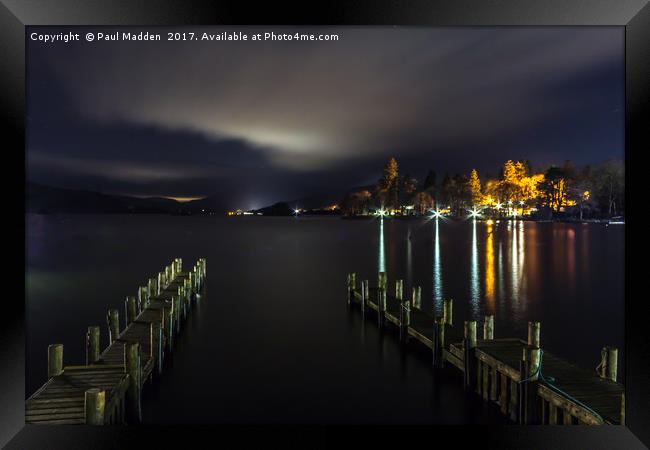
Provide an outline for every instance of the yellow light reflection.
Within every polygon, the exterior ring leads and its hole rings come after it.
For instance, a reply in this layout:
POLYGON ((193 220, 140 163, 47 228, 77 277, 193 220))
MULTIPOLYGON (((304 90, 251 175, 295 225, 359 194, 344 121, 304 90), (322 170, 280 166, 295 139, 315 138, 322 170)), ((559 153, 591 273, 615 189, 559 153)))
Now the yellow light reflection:
POLYGON ((476 318, 478 311, 478 307, 480 299, 480 292, 479 279, 477 235, 476 229, 477 225, 474 219, 472 226, 472 245, 471 256, 470 289, 473 318, 476 318))
POLYGON ((494 249, 493 225, 488 222, 486 233, 487 233, 486 244, 486 260, 485 291, 486 299, 493 307, 495 284, 495 267, 494 249))

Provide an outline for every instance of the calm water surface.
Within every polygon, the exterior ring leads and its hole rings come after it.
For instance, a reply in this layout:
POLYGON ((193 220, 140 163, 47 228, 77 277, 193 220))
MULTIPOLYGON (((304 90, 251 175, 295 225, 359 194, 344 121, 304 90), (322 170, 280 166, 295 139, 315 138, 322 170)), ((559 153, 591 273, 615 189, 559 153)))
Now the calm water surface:
POLYGON ((159 423, 484 423, 502 420, 496 410, 466 396, 460 388, 460 378, 450 370, 433 375, 429 354, 413 345, 403 352, 394 336, 381 335, 372 321, 364 322, 346 309, 346 273, 353 271, 375 283, 378 270, 387 270, 390 284, 403 277, 408 296, 413 285, 422 286, 423 308, 441 313, 443 298, 454 298, 454 321, 477 319, 481 327, 483 314, 494 314, 496 337, 526 336, 528 319, 542 322, 542 347, 588 368, 596 368, 603 344, 619 346, 619 380, 624 374, 624 227, 614 226, 520 222, 476 222, 373 220, 346 221, 337 218, 205 217, 81 215, 28 216, 27 221, 27 350, 26 395, 30 395, 45 381, 47 344, 64 343, 66 364, 84 363, 84 335, 88 325, 102 325, 102 346, 107 342, 106 312, 111 306, 123 312, 124 299, 177 256, 189 267, 199 256, 208 258, 208 295, 191 316, 163 378, 145 393, 144 420, 159 423))

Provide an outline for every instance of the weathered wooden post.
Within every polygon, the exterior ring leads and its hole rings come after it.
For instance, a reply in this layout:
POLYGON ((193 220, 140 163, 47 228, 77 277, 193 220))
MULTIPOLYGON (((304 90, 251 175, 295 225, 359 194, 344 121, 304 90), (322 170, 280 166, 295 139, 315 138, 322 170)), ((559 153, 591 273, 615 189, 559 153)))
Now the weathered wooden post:
POLYGON ((463 342, 464 350, 464 384, 466 389, 470 389, 470 388, 474 382, 475 384, 477 379, 475 350, 477 342, 477 332, 476 321, 464 321, 464 338, 463 342))
POLYGON ((361 293, 362 297, 361 298, 361 309, 363 317, 365 317, 366 304, 369 298, 369 280, 364 280, 363 279, 361 289, 362 287, 361 293))
POLYGON ((378 294, 377 302, 378 320, 378 324, 381 329, 384 319, 384 315, 386 308, 387 282, 387 277, 385 272, 379 272, 378 277, 378 294))
POLYGON ((434 366, 440 368, 444 368, 444 360, 445 338, 445 329, 444 316, 438 315, 434 320, 434 325, 432 346, 434 355, 434 366))
POLYGON ((601 354, 601 358, 602 358, 600 366, 599 374, 601 378, 609 380, 616 382, 617 378, 617 369, 618 349, 614 347, 607 346, 602 348, 601 354))
POLYGON ((395 297, 400 303, 403 299, 403 279, 399 279, 395 281, 395 297))
POLYGON ((126 322, 126 326, 132 323, 136 319, 137 315, 137 311, 136 298, 133 296, 127 296, 125 302, 126 322))
POLYGON ((119 335, 119 313, 117 309, 109 309, 107 316, 107 320, 109 332, 109 344, 111 344, 118 339, 119 335))
POLYGON ((100 355, 100 326, 90 326, 87 331, 86 338, 86 364, 88 365, 93 364, 99 361, 100 355))
MULTIPOLYGON (((164 309, 161 311, 163 315, 163 320, 159 323, 155 323, 155 326, 152 327, 152 355, 155 351, 155 361, 157 362, 157 366, 158 374, 162 374, 163 366, 163 333, 164 313, 164 309)), ((152 321, 152 325, 154 324, 152 321)))
POLYGON ((448 300, 444 300, 443 306, 443 310, 444 324, 450 326, 454 325, 453 324, 452 320, 453 312, 453 300, 451 299, 446 299, 448 300))
POLYGON ((351 305, 353 301, 354 297, 354 292, 356 288, 356 273, 353 272, 348 274, 347 280, 348 292, 347 299, 348 305, 351 305))
POLYGON ((97 388, 92 388, 85 391, 84 400, 85 422, 86 425, 104 425, 105 419, 105 410, 106 398, 105 391, 97 388))
POLYGON ((178 295, 174 295, 173 297, 172 295, 172 300, 174 316, 174 331, 177 335, 180 331, 180 320, 181 316, 180 311, 180 299, 178 295))
MULTIPOLYGON (((401 342, 406 343, 408 340, 408 328, 410 324, 411 314, 410 300, 403 298, 398 298, 400 301, 400 315, 399 319, 400 323, 400 338, 401 342)), ((404 293, 400 291, 400 296, 404 293)))
POLYGON ((156 296, 157 295, 155 285, 156 280, 153 278, 149 278, 147 285, 147 290, 148 298, 151 298, 156 296))
POLYGON ((494 338, 494 316, 492 315, 486 315, 485 318, 484 322, 483 339, 486 340, 493 340, 494 338))
POLYGON ((536 321, 528 321, 528 345, 539 348, 541 347, 540 332, 540 322, 536 321))
POLYGON ((419 286, 414 286, 412 292, 412 308, 417 309, 421 309, 421 287, 419 286))
POLYGON ((139 289, 138 293, 139 305, 140 305, 139 310, 142 311, 147 308, 149 298, 148 297, 148 290, 146 286, 141 286, 139 289))
POLYGON ((625 392, 623 392, 621 396, 621 404, 620 421, 620 425, 626 426, 625 425, 625 392))
POLYGON ((128 421, 131 423, 138 423, 141 419, 141 399, 140 395, 141 381, 141 367, 140 344, 137 342, 126 342, 124 348, 124 358, 125 370, 130 379, 128 388, 126 394, 126 398, 128 410, 128 421))
POLYGON ((522 356, 520 390, 519 400, 520 406, 520 423, 525 424, 531 424, 536 423, 537 419, 536 401, 537 383, 539 373, 541 350, 536 346, 528 345, 523 347, 522 356))
POLYGON ((174 306, 172 301, 171 306, 163 308, 164 324, 168 350, 171 352, 173 348, 174 338, 174 306))
POLYGON ((53 344, 48 346, 48 378, 51 378, 55 376, 60 375, 63 371, 63 344, 53 344))
POLYGON ((158 296, 161 293, 165 284, 164 272, 159 272, 158 275, 158 284, 157 282, 158 288, 158 296))

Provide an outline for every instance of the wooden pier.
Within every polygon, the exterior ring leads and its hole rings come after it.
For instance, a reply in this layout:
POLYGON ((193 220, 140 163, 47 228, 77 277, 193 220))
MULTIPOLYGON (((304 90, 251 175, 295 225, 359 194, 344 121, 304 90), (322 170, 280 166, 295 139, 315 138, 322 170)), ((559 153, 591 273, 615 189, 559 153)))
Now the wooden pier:
POLYGON ((174 338, 181 332, 181 328, 193 305, 200 300, 204 290, 206 275, 206 259, 199 259, 191 271, 183 271, 181 258, 176 258, 172 263, 138 290, 137 296, 127 297, 125 303, 125 327, 121 329, 118 309, 108 310, 107 321, 109 336, 108 346, 101 352, 99 326, 89 326, 86 335, 86 365, 65 366, 63 362, 63 344, 56 344, 48 346, 48 381, 26 400, 25 409, 26 413, 25 422, 29 424, 83 424, 98 425, 124 423, 138 423, 141 419, 141 392, 146 383, 162 373, 164 360, 174 349, 174 338))
POLYGON ((358 287, 356 273, 348 273, 348 305, 360 311, 364 318, 374 318, 380 328, 389 326, 396 330, 401 342, 414 340, 431 349, 433 366, 440 369, 447 364, 460 370, 464 387, 481 396, 484 401, 496 403, 504 415, 519 424, 625 424, 625 401, 624 386, 617 382, 617 348, 605 347, 601 353, 601 362, 593 372, 578 367, 544 350, 541 346, 539 322, 529 322, 527 339, 494 337, 494 316, 485 316, 482 331, 479 339, 476 320, 457 324, 453 322, 453 300, 444 300, 444 312, 436 317, 421 310, 421 289, 414 286, 410 296, 404 296, 403 280, 395 280, 395 290, 389 293, 386 272, 379 272, 376 287, 370 287, 368 280, 363 280, 358 287))

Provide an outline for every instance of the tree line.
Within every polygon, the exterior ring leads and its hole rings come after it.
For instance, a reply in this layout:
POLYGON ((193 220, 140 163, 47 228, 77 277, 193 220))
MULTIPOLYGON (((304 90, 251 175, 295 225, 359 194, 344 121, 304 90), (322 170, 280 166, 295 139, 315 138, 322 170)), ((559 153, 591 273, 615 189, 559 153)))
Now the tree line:
POLYGON ((451 176, 447 172, 440 181, 435 170, 430 169, 422 182, 408 174, 401 175, 396 158, 390 158, 384 167, 382 175, 374 187, 349 193, 342 203, 343 213, 350 215, 370 214, 378 210, 401 215, 425 215, 433 211, 440 211, 449 216, 460 217, 471 211, 479 211, 487 216, 525 215, 540 218, 566 217, 579 219, 608 218, 624 214, 624 163, 620 160, 610 160, 596 166, 587 166, 577 169, 569 159, 561 166, 551 166, 541 171, 534 171, 530 161, 506 161, 500 168, 498 177, 481 179, 476 169, 472 169, 469 174, 456 174, 451 176))

